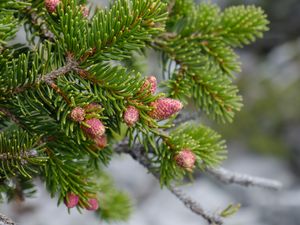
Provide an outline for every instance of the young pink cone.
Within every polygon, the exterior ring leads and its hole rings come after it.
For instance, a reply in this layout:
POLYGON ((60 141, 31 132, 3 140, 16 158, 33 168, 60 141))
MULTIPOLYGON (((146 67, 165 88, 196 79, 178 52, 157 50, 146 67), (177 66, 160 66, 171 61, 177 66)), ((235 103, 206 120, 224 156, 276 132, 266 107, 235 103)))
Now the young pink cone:
POLYGON ((196 160, 196 155, 189 149, 182 149, 175 157, 176 164, 180 167, 188 170, 192 170, 194 167, 196 160))
POLYGON ((92 211, 94 211, 98 209, 99 208, 99 204, 97 199, 95 198, 90 198, 88 201, 88 206, 86 206, 86 209, 92 211))
POLYGON ((83 121, 88 125, 91 127, 82 126, 83 131, 92 138, 99 137, 97 136, 102 136, 105 132, 105 127, 101 121, 99 119, 95 118, 93 118, 83 121))
POLYGON ((125 123, 129 126, 133 126, 139 119, 139 111, 133 106, 128 106, 125 111, 123 116, 125 123))
POLYGON ((142 93, 145 89, 149 88, 151 94, 154 94, 156 92, 157 86, 157 80, 155 76, 149 76, 145 81, 140 90, 142 93))
POLYGON ((44 1, 45 5, 45 6, 49 13, 52 13, 56 11, 56 8, 57 6, 60 2, 60 0, 46 0, 44 1))
POLYGON ((79 107, 75 107, 71 112, 71 116, 72 120, 76 121, 77 122, 83 121, 85 118, 85 110, 83 108, 79 107))
POLYGON ((74 207, 78 204, 79 200, 79 197, 73 193, 67 193, 67 194, 64 200, 65 205, 69 208, 73 208, 74 207))
POLYGON ((83 15, 83 16, 87 18, 89 15, 89 11, 88 7, 87 7, 84 5, 83 4, 80 8, 83 15))
POLYGON ((159 120, 167 119, 168 118, 181 110, 183 106, 181 102, 177 100, 169 98, 160 98, 150 104, 150 106, 154 107, 154 109, 148 113, 153 118, 159 120))
POLYGON ((107 139, 106 135, 101 135, 103 136, 96 137, 94 140, 97 147, 101 149, 105 148, 107 145, 107 139))

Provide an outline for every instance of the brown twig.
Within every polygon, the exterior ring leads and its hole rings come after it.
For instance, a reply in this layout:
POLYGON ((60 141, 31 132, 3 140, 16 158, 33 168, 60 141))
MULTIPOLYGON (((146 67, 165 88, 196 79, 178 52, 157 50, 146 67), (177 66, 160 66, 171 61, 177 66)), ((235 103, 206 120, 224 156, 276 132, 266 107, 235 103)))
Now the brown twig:
POLYGON ((26 90, 29 88, 39 84, 43 82, 51 86, 53 85, 53 81, 59 77, 60 76, 67 74, 67 73, 78 69, 78 62, 73 58, 72 54, 68 53, 66 58, 67 60, 67 61, 66 65, 59 68, 44 75, 39 75, 35 83, 36 84, 34 84, 30 86, 23 86, 14 90, 13 93, 17 94, 26 90))
POLYGON ((7 109, 5 108, 0 108, 0 112, 1 112, 8 117, 15 123, 20 126, 22 126, 20 120, 12 113, 7 109))

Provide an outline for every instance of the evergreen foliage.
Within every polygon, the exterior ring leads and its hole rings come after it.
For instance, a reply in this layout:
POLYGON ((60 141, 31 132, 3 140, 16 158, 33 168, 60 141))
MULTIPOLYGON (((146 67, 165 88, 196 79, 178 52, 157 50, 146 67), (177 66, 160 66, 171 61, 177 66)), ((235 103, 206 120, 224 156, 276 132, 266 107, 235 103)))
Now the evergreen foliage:
POLYGON ((87 17, 83 10, 85 1, 61 0, 54 12, 48 12, 43 0, 5 0, 0 2, 0 153, 1 197, 10 199, 19 195, 25 196, 33 192, 32 179, 38 177, 44 181, 51 196, 57 196, 61 203, 71 191, 79 197, 78 209, 86 208, 90 197, 97 196, 100 207, 98 211, 101 218, 108 220, 120 220, 128 218, 130 211, 129 197, 116 190, 108 175, 103 173, 103 165, 108 165, 117 142, 126 137, 132 146, 138 142, 142 144, 154 170, 159 173, 162 185, 169 185, 173 180, 182 181, 185 175, 192 172, 177 166, 174 160, 175 154, 185 148, 189 149, 197 156, 196 166, 201 169, 218 166, 226 156, 225 142, 218 133, 197 122, 183 124, 173 130, 172 123, 179 108, 172 109, 173 116, 163 121, 159 121, 150 114, 155 110, 154 102, 163 97, 168 97, 180 100, 186 104, 191 97, 198 107, 216 121, 230 122, 242 105, 238 89, 233 83, 234 73, 240 71, 240 64, 233 48, 243 46, 252 42, 266 31, 268 22, 262 10, 253 6, 235 6, 226 9, 222 12, 218 6, 209 2, 203 2, 198 5, 191 0, 119 0, 113 1, 107 9, 96 9, 92 7, 87 17), (133 69, 138 64, 136 56, 143 53, 146 57, 147 49, 153 48, 162 59, 164 80, 161 93, 153 93, 141 73, 133 69), (97 129, 96 125, 89 125, 85 122, 93 117, 105 126, 105 139, 109 144, 103 148, 95 145, 95 137, 86 133, 84 128, 97 129), (130 105, 139 111, 139 119, 129 126, 124 123, 124 112, 130 105), (21 25, 26 29, 27 45, 11 45, 10 42, 21 25), (78 106, 85 111, 85 121, 75 121, 70 117, 72 110, 78 106))

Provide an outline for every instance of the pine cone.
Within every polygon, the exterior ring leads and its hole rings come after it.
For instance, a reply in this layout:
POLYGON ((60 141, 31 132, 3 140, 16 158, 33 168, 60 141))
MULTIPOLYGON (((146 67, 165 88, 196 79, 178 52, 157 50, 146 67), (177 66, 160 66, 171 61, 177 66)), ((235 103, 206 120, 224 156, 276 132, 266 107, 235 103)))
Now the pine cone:
POLYGON ((97 147, 101 149, 105 148, 107 145, 107 139, 106 135, 101 135, 103 136, 96 137, 94 140, 97 147))
POLYGON ((180 167, 185 169, 192 170, 194 167, 196 160, 196 155, 189 149, 182 149, 175 157, 176 164, 180 167))
POLYGON ((95 198, 90 198, 88 201, 88 206, 86 206, 86 209, 92 211, 94 211, 98 209, 99 208, 99 204, 97 199, 95 198))
POLYGON ((177 100, 169 98, 161 98, 151 103, 150 106, 154 107, 155 108, 151 111, 149 113, 150 116, 155 119, 160 120, 166 119, 173 115, 181 110, 183 106, 181 102, 177 100))
POLYGON ((71 117, 74 121, 79 122, 83 121, 85 118, 85 110, 83 108, 79 107, 75 107, 71 112, 71 117))
POLYGON ((87 18, 89 15, 89 8, 87 6, 83 5, 80 7, 80 8, 83 15, 83 16, 87 18))
POLYGON ((142 92, 148 88, 151 88, 149 89, 151 94, 154 94, 156 92, 157 86, 157 80, 155 76, 149 76, 145 81, 140 90, 142 92))
POLYGON ((57 6, 60 2, 60 0, 46 0, 44 1, 45 5, 45 6, 49 13, 52 13, 56 11, 56 8, 57 6))
POLYGON ((105 133, 105 128, 103 124, 100 120, 96 118, 92 118, 84 121, 89 127, 87 127, 83 125, 82 128, 86 134, 93 138, 101 136, 105 133))
POLYGON ((79 200, 79 198, 76 194, 72 193, 67 193, 67 194, 64 200, 65 205, 69 208, 73 208, 74 207, 78 204, 79 200))
POLYGON ((125 111, 124 114, 123 118, 124 118, 125 123, 129 126, 133 126, 139 119, 139 111, 133 106, 128 106, 125 111))

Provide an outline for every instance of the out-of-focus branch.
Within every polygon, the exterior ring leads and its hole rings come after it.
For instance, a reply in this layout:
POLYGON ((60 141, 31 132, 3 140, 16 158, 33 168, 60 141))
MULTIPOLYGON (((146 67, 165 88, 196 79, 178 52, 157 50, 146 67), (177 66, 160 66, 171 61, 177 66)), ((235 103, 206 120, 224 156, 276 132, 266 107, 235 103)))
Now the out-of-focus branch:
POLYGON ((190 121, 199 119, 199 118, 201 114, 201 112, 199 111, 193 111, 195 112, 183 113, 179 113, 175 120, 174 119, 174 124, 176 125, 190 121))
POLYGON ((226 184, 237 184, 248 187, 249 186, 255 186, 268 189, 277 190, 281 189, 283 185, 279 182, 275 180, 268 179, 259 177, 250 176, 246 174, 242 174, 230 171, 227 170, 221 167, 217 168, 207 168, 206 171, 209 175, 210 174, 222 182, 226 184))
MULTIPOLYGON (((215 169, 211 168, 207 168, 206 171, 207 173, 212 175, 216 178, 222 182, 226 184, 237 184, 248 187, 249 186, 255 186, 274 190, 278 190, 282 187, 281 183, 277 181, 259 177, 255 177, 244 174, 229 171, 225 169, 220 167, 215 169)), ((203 217, 209 224, 214 225, 219 225, 223 224, 221 216, 212 214, 208 212, 195 201, 191 198, 185 195, 181 190, 174 186, 170 185, 168 188, 172 194, 173 194, 188 208, 193 212, 203 217)), ((149 170, 150 173, 159 180, 159 174, 155 173, 151 168, 152 167, 151 163, 146 154, 143 146, 138 144, 133 146, 134 147, 129 147, 127 141, 124 141, 115 146, 115 152, 119 154, 123 153, 128 154, 142 165, 149 170)))
POLYGON ((167 188, 169 189, 171 193, 175 195, 183 204, 193 212, 203 217, 209 224, 214 225, 222 225, 223 223, 223 222, 222 218, 218 215, 214 215, 209 212, 207 212, 204 208, 199 205, 200 204, 188 196, 179 189, 178 188, 171 185, 171 186, 167 188))
MULTIPOLYGON (((172 185, 171 184, 168 188, 172 194, 173 194, 188 208, 193 212, 198 215, 199 215, 205 219, 210 225, 221 225, 224 223, 223 222, 220 216, 207 212, 204 208, 200 206, 200 204, 185 194, 178 188, 172 185)), ((142 145, 137 145, 132 148, 129 147, 127 142, 125 141, 117 145, 115 149, 115 152, 120 154, 123 153, 129 154, 133 159, 137 161, 152 173, 153 176, 159 180, 159 174, 156 173, 151 170, 151 165, 150 161, 145 153, 144 149, 142 145)))
POLYGON ((1 213, 0 214, 0 225, 16 225, 16 223, 6 216, 1 213))

